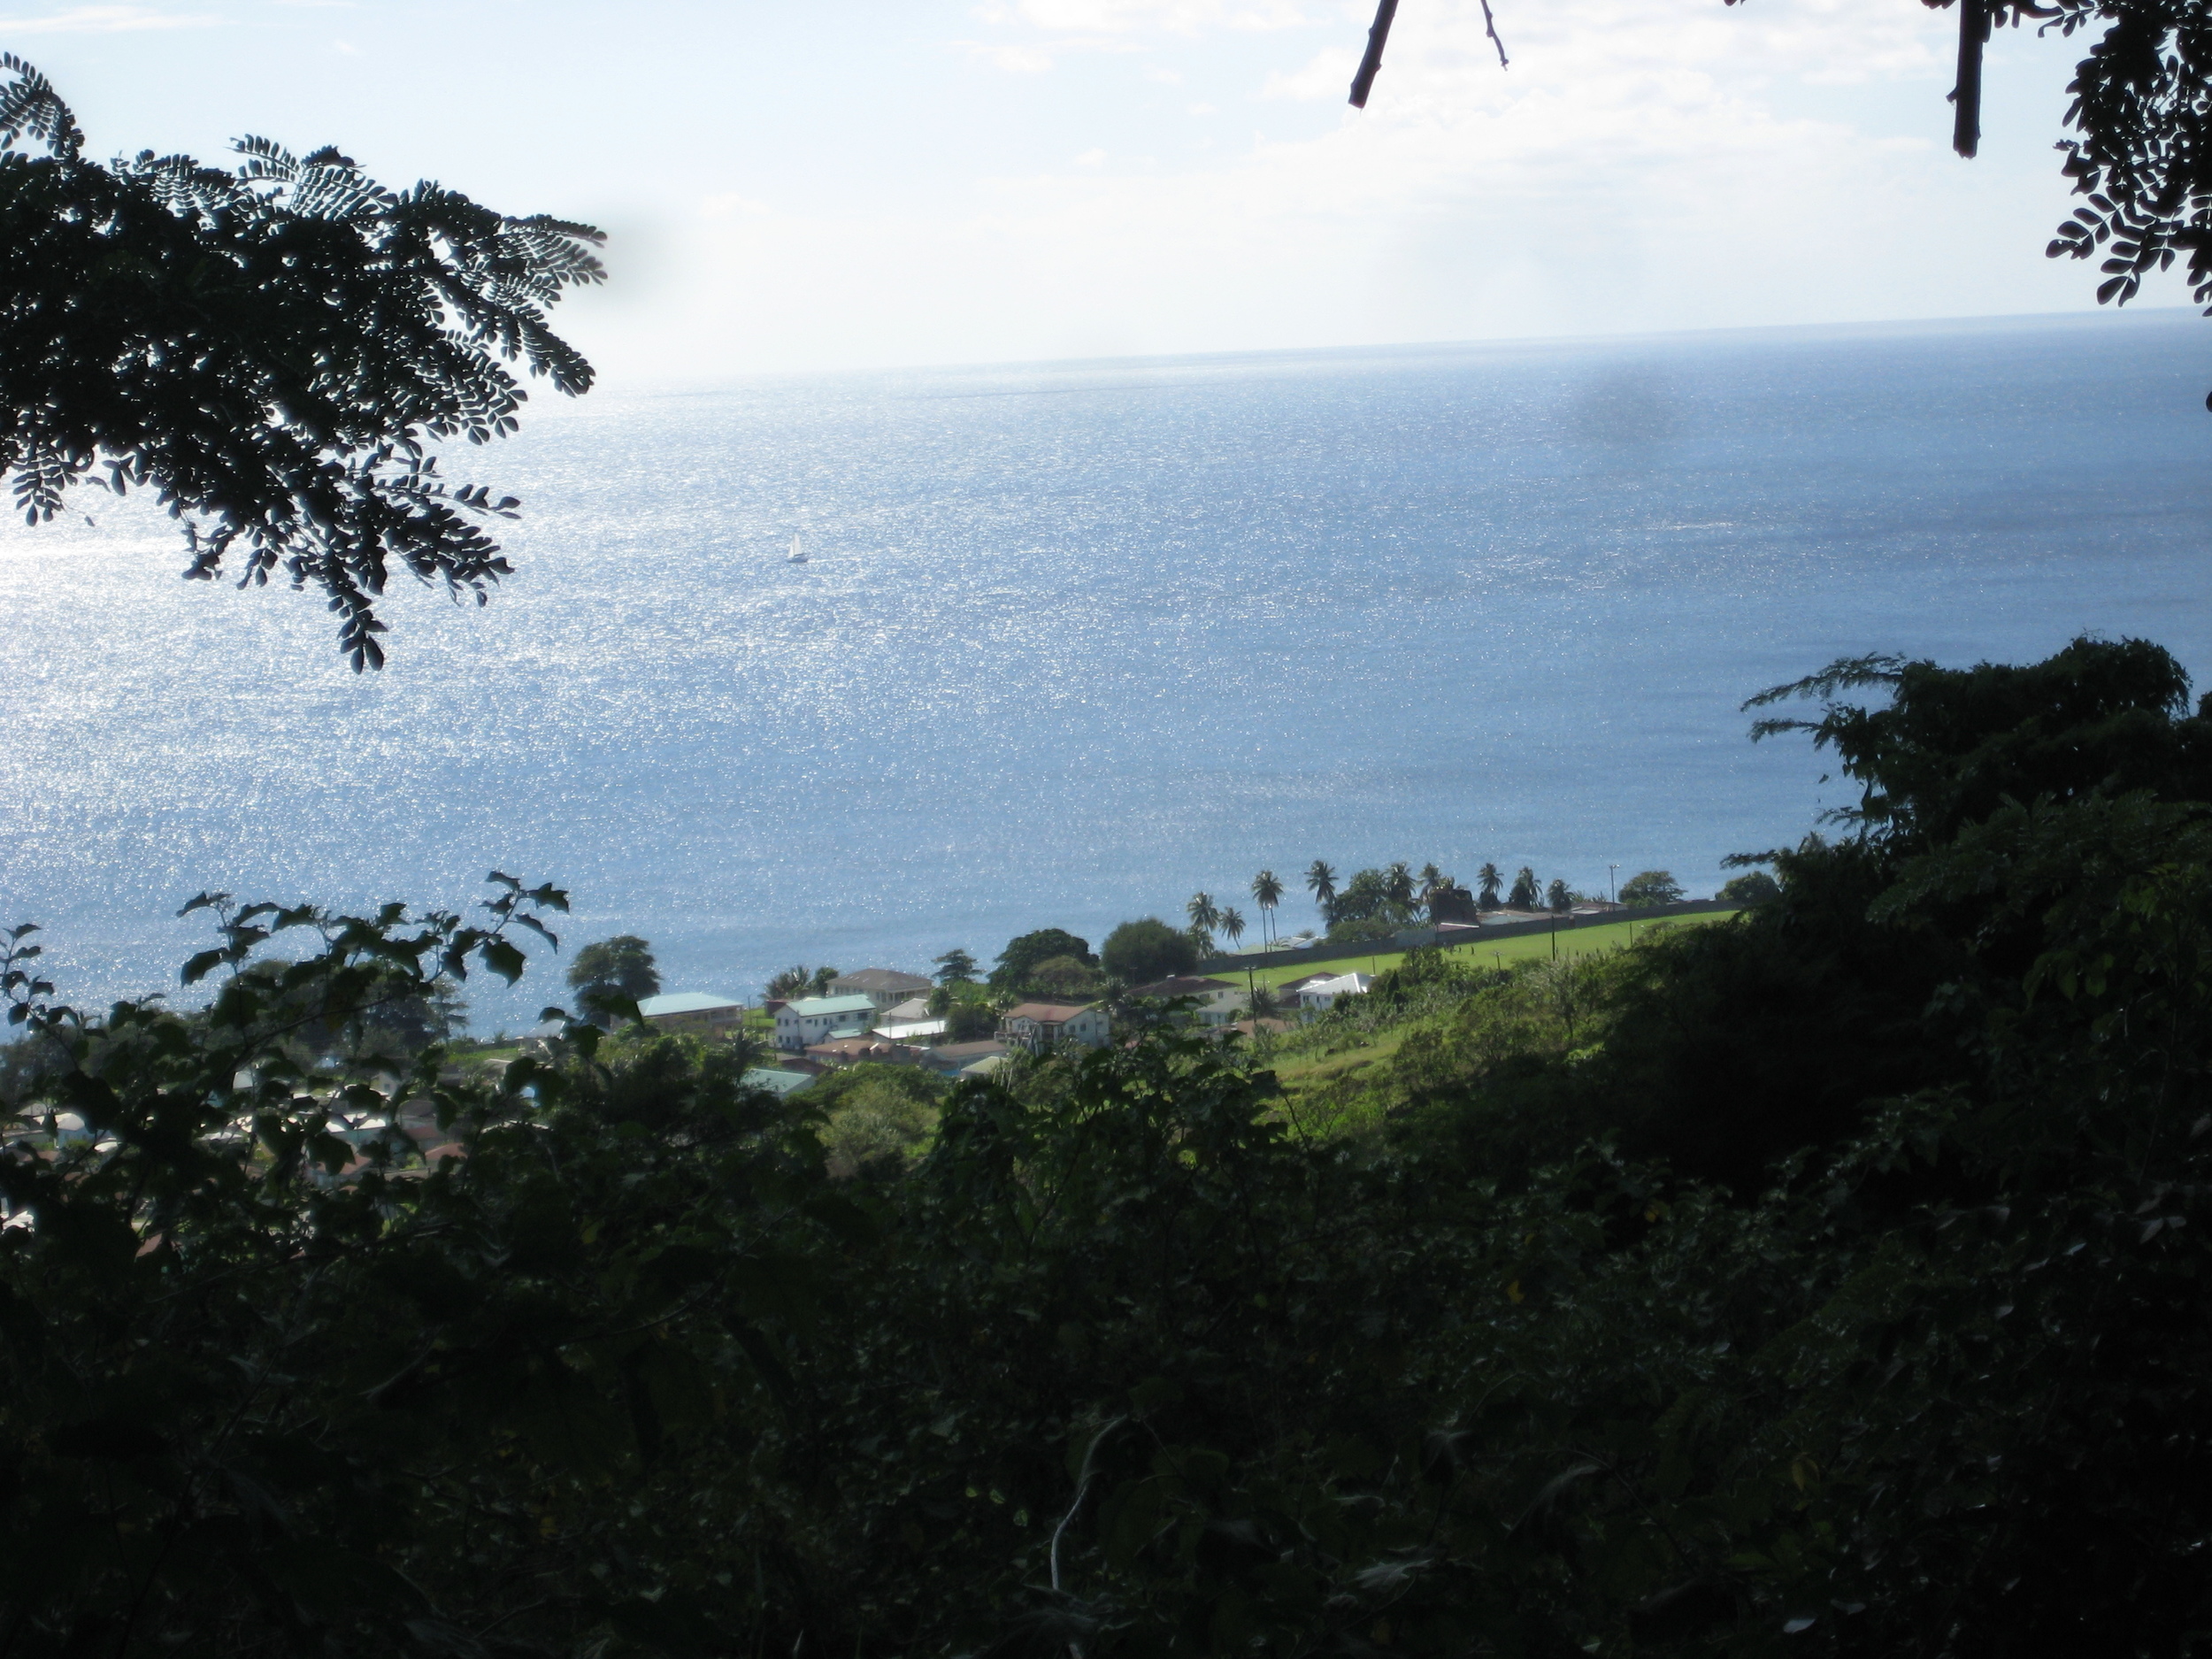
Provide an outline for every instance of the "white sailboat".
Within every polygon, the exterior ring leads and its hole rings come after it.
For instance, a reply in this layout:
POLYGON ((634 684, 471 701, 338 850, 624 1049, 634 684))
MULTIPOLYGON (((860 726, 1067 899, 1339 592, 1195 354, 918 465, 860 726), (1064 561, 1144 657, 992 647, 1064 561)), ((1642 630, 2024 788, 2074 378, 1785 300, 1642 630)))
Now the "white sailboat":
POLYGON ((800 535, 795 533, 791 541, 787 562, 795 564, 803 564, 808 562, 808 556, 803 549, 800 535))

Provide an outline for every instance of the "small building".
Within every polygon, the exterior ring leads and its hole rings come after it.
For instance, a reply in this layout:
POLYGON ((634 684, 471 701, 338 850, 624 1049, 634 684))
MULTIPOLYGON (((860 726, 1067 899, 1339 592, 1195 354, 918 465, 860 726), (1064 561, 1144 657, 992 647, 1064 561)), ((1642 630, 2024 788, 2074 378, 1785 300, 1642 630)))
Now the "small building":
POLYGON ((751 1068, 743 1073, 741 1080, 745 1087, 764 1090, 781 1098, 786 1098, 804 1088, 814 1080, 814 1072, 768 1068, 751 1068))
POLYGON ((1092 1048, 1104 1047, 1110 1037, 1110 1024, 1104 1010, 1098 1005, 1033 1002, 1017 1005, 1002 1018, 996 1035, 1005 1044, 1039 1053, 1064 1046, 1092 1048))
POLYGON ((1247 990, 1242 987, 1217 978, 1195 976, 1179 976, 1133 987, 1129 994, 1132 997, 1165 1002, 1189 1001, 1197 1024, 1208 1027, 1225 1025, 1248 1011, 1247 990))
POLYGON ((947 1034, 949 1024, 948 1019, 940 1018, 898 1022, 888 1020, 872 1028, 872 1034, 893 1041, 924 1044, 947 1034))
POLYGON ((839 1037, 863 1035, 877 1016, 877 1004, 864 993, 795 1000, 775 1011, 775 1048, 787 1054, 803 1054, 810 1046, 839 1037))
POLYGON ((1302 1009, 1312 1011, 1327 1011, 1340 996, 1364 994, 1372 984, 1372 975, 1353 972, 1307 983, 1298 993, 1299 1004, 1302 1009))
POLYGON ((1007 1045, 995 1040, 981 1040, 937 1046, 926 1050, 926 1065, 947 1077, 964 1075, 979 1062, 1002 1058, 1008 1053, 1007 1045))
POLYGON ((916 996, 926 996, 933 987, 930 979, 899 971, 869 967, 832 979, 826 991, 830 997, 866 995, 876 1011, 880 1012, 916 996))
POLYGON ((839 1037, 809 1046, 805 1051, 807 1057, 831 1068, 865 1064, 919 1066, 927 1064, 928 1049, 889 1041, 864 1033, 859 1035, 839 1037))
POLYGON ((733 1036, 741 1025, 746 1005, 723 996, 694 993, 680 993, 647 997, 637 1003, 640 1014, 646 1022, 660 1030, 711 1038, 733 1036))
POLYGON ((1250 1040, 1263 1033, 1271 1035, 1287 1034, 1292 1028, 1288 1022, 1277 1018, 1265 1017, 1257 1018, 1240 1018, 1221 1027, 1217 1034, 1225 1037, 1232 1031, 1250 1040))
POLYGON ((926 996, 917 996, 906 999, 883 1010, 880 1025, 915 1023, 930 1018, 929 1000, 926 996))

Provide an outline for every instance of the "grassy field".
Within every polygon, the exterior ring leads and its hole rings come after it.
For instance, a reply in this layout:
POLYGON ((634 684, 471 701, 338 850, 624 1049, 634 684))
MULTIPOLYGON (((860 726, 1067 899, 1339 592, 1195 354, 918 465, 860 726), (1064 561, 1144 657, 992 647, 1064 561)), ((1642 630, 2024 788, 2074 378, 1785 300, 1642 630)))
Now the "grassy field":
MULTIPOLYGON (((1637 920, 1561 931, 1556 936, 1557 951, 1561 956, 1615 950, 1667 929, 1706 925, 1730 918, 1736 911, 1714 911, 1653 920, 1637 920)), ((1257 984, 1273 986, 1315 972, 1379 972, 1404 960, 1403 951, 1382 950, 1373 955, 1321 962, 1307 961, 1305 952, 1283 952, 1283 963, 1250 971, 1257 984)), ((1445 954, 1481 963, 1505 965, 1525 960, 1551 956, 1555 936, 1546 932, 1508 937, 1492 943, 1454 947, 1445 954)), ((1241 982, 1245 970, 1225 971, 1218 978, 1241 982)))

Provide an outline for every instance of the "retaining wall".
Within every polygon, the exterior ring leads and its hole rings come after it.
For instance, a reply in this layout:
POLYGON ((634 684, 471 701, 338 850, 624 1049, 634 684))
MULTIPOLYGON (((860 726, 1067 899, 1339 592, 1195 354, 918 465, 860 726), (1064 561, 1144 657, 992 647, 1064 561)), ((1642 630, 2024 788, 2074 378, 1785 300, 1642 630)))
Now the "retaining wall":
MULTIPOLYGON (((1455 930, 1449 948, 1481 947, 1492 941, 1536 933, 1563 933, 1588 927, 1661 920, 1674 916, 1734 911, 1742 906, 1717 900, 1692 900, 1658 906, 1481 926, 1471 930, 1455 930)), ((1438 933, 1433 928, 1408 930, 1394 939, 1331 944, 1318 942, 1305 949, 1279 949, 1219 956, 1201 963, 1194 972, 1210 975, 1263 967, 1326 964, 1401 952, 1409 948, 1409 938, 1422 945, 1436 942, 1438 933)))

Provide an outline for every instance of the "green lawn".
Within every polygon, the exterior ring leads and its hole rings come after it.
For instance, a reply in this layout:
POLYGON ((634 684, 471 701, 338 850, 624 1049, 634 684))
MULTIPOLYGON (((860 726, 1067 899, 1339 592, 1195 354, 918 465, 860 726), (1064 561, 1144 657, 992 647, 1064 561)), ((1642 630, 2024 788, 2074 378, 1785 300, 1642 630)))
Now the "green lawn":
MULTIPOLYGON (((1665 929, 1700 926, 1726 919, 1736 911, 1714 911, 1650 920, 1636 920, 1561 931, 1556 936, 1556 949, 1562 956, 1617 949, 1665 929)), ((1254 982, 1272 987, 1315 972, 1379 972, 1402 962, 1405 952, 1384 949, 1368 956, 1341 957, 1327 962, 1309 962, 1304 952, 1285 952, 1283 963, 1249 971, 1254 982)), ((1509 937, 1491 943, 1452 947, 1446 954, 1482 963, 1502 964, 1552 956, 1555 936, 1546 932, 1509 937)), ((1246 970, 1225 971, 1218 977, 1241 982, 1246 970)))

